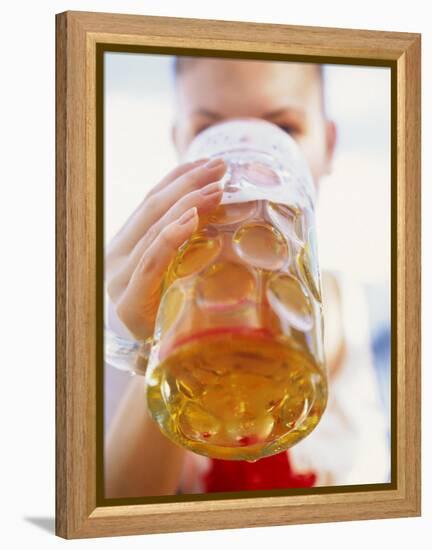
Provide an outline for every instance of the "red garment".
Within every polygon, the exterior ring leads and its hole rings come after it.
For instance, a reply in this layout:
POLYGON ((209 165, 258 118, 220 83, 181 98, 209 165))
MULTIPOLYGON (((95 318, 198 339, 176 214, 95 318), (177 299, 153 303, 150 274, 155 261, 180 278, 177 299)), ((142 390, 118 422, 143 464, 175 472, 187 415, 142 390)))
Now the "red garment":
POLYGON ((277 454, 263 458, 255 462, 215 459, 211 459, 211 467, 204 477, 205 492, 221 492, 250 490, 312 487, 316 481, 316 473, 299 474, 292 471, 287 450, 277 454))

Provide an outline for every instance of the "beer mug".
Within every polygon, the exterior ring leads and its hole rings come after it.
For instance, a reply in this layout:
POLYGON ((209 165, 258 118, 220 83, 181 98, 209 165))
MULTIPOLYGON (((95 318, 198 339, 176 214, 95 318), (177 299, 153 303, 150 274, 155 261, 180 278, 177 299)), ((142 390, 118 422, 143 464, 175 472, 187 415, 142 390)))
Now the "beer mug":
POLYGON ((323 415, 327 401, 327 383, 323 347, 323 328, 320 275, 318 266, 314 216, 315 188, 307 165, 293 139, 274 124, 259 119, 245 118, 218 123, 198 134, 190 145, 185 160, 191 161, 204 157, 223 157, 227 164, 227 170, 223 178, 224 190, 220 205, 206 215, 201 215, 197 231, 181 246, 166 272, 145 376, 148 409, 164 434, 174 442, 196 453, 216 458, 253 461, 285 450, 311 433, 323 415))

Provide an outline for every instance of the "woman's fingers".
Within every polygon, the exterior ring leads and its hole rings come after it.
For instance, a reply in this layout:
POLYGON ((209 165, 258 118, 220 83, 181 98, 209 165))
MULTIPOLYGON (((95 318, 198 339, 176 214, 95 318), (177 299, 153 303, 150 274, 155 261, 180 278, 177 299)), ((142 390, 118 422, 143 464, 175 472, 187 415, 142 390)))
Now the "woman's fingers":
POLYGON ((150 191, 130 215, 116 235, 111 241, 106 255, 108 260, 109 267, 111 267, 111 257, 115 257, 122 253, 124 254, 131 245, 137 238, 139 234, 140 228, 137 224, 137 220, 143 219, 143 212, 150 197, 151 197, 178 178, 196 167, 206 163, 209 160, 205 158, 196 161, 180 164, 173 169, 154 187, 150 191))
POLYGON ((116 311, 119 318, 127 327, 132 334, 139 340, 144 340, 152 333, 156 314, 159 303, 162 277, 181 244, 189 238, 198 226, 197 207, 189 209, 180 217, 165 227, 145 251, 132 274, 128 284, 118 303, 116 311))
POLYGON ((219 204, 223 194, 223 186, 220 181, 208 184, 201 189, 191 192, 182 197, 179 201, 172 205, 170 209, 152 226, 144 237, 137 243, 129 257, 134 268, 145 249, 152 243, 164 227, 177 219, 192 207, 196 207, 198 211, 198 215, 211 211, 219 204))
POLYGON ((202 158, 195 161, 191 162, 184 163, 177 166, 172 170, 154 187, 150 191, 146 196, 148 198, 156 193, 160 191, 181 176, 187 172, 198 166, 205 164, 210 159, 206 158, 202 158))
POLYGON ((165 187, 157 193, 149 200, 145 214, 147 221, 147 228, 153 226, 170 208, 183 199, 188 194, 201 189, 209 184, 219 181, 223 176, 227 167, 226 163, 221 159, 214 159, 208 163, 199 166, 187 172, 165 187))
POLYGON ((129 220, 115 239, 113 255, 119 254, 120 252, 128 254, 140 239, 153 224, 164 215, 167 210, 168 210, 186 194, 221 179, 226 170, 226 163, 220 159, 215 159, 205 164, 200 164, 188 170, 153 194, 146 200, 142 204, 139 208, 129 220))
POLYGON ((154 195, 155 202, 158 206, 163 205, 165 211, 178 201, 186 194, 203 187, 222 178, 226 170, 227 166, 223 159, 216 158, 203 165, 201 165, 189 171, 178 178, 170 184, 154 195))
POLYGON ((114 300, 122 293, 145 250, 149 247, 166 225, 174 221, 186 211, 195 206, 200 214, 213 210, 219 203, 222 197, 223 191, 223 187, 220 182, 214 182, 201 189, 192 192, 186 195, 170 208, 147 232, 138 242, 128 257, 123 259, 121 263, 121 268, 111 278, 108 289, 109 296, 114 300))

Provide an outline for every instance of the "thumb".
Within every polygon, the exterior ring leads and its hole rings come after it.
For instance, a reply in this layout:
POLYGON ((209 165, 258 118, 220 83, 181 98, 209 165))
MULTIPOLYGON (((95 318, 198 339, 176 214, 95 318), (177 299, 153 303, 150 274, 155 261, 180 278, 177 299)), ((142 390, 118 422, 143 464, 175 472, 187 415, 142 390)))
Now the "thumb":
POLYGON ((142 255, 117 306, 117 315, 138 340, 144 340, 153 332, 155 319, 160 299, 161 282, 168 267, 181 245, 191 236, 198 226, 197 208, 193 207, 188 210, 177 219, 165 227, 154 240, 149 247, 142 255))

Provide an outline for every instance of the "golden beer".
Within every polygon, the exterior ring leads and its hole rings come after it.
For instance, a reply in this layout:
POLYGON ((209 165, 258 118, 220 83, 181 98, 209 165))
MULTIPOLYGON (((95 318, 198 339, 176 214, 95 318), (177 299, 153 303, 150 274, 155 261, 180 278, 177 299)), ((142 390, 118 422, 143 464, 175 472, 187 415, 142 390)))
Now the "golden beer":
POLYGON ((223 156, 228 164, 221 205, 209 214, 200 216, 199 228, 179 250, 166 273, 146 375, 147 401, 150 412, 164 434, 178 444, 194 452, 216 458, 252 461, 287 449, 308 435, 320 421, 327 403, 327 382, 324 364, 321 292, 314 224, 313 182, 294 141, 273 124, 258 120, 248 119, 217 124, 197 136, 191 147, 191 160, 204 155, 223 156))
MULTIPOLYGON (((215 458, 255 460, 287 449, 308 435, 319 422, 327 404, 327 383, 324 365, 320 282, 313 222, 313 211, 310 205, 286 204, 260 198, 220 205, 214 212, 201 217, 197 231, 179 250, 165 276, 162 299, 159 308, 153 345, 146 374, 148 408, 161 429, 171 440, 194 452, 215 458)), ((255 171, 243 163, 251 180, 255 171)), ((225 191, 233 179, 231 170, 225 191)), ((262 178, 261 167, 257 175, 262 178)))

